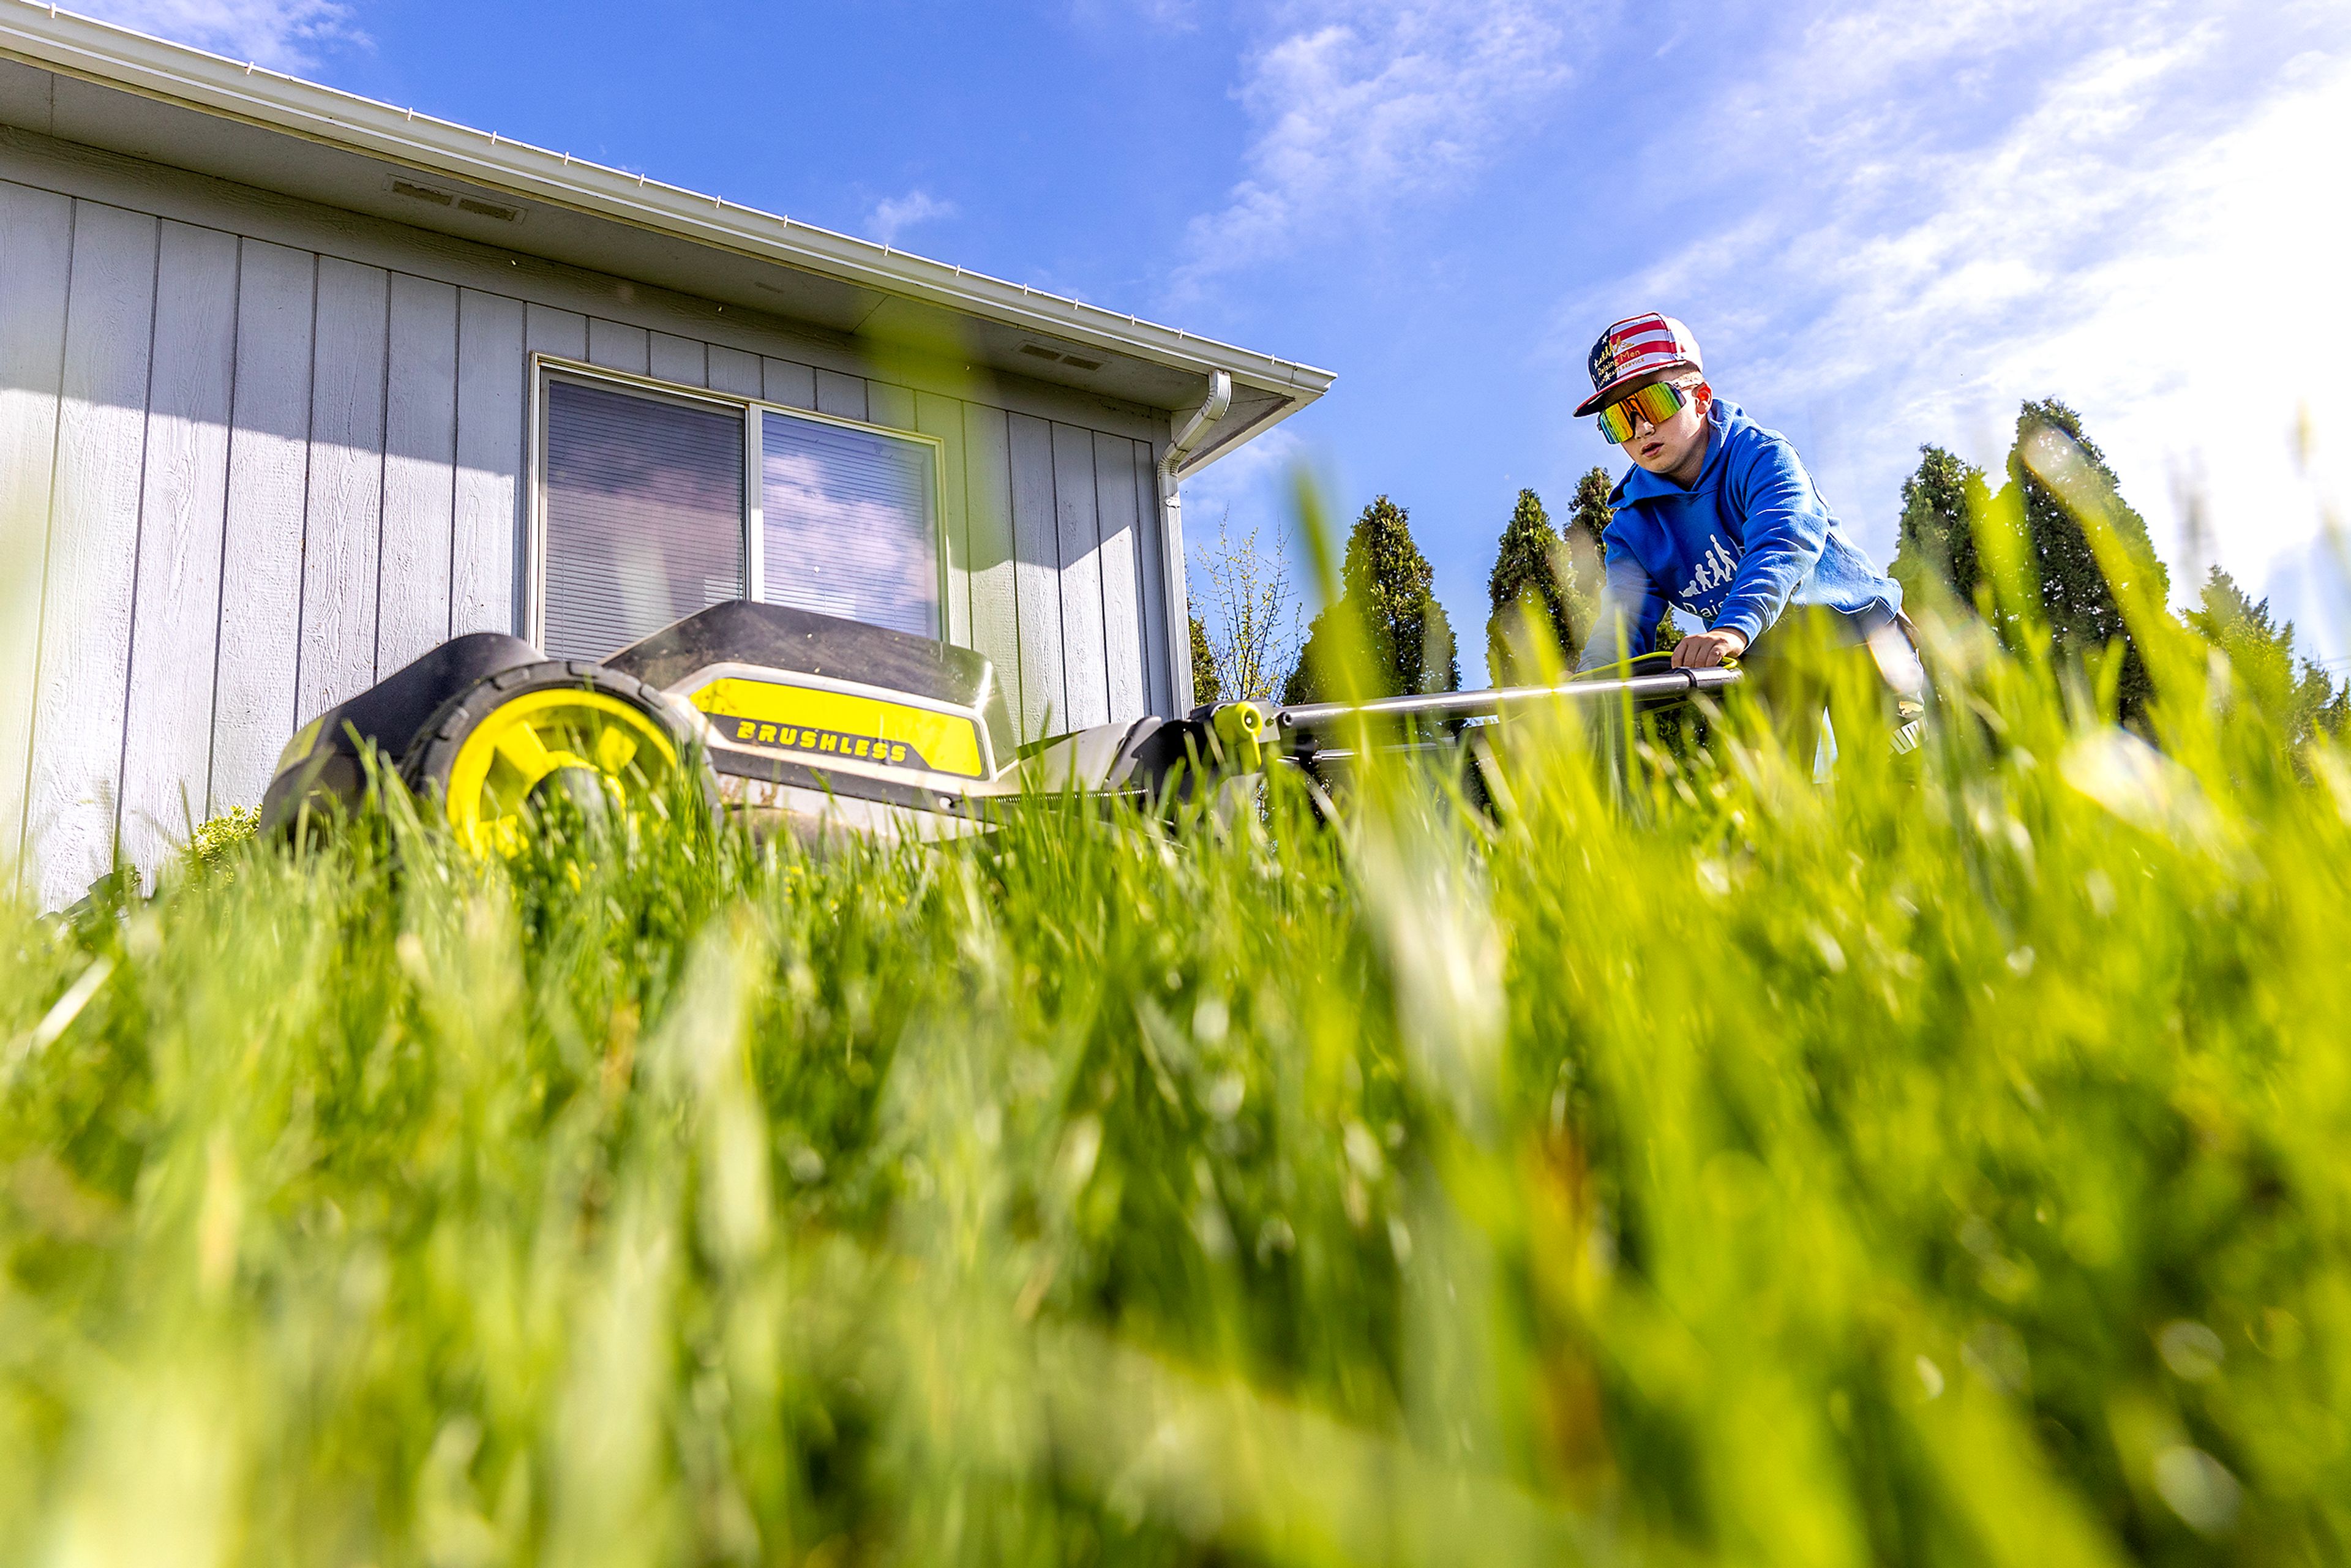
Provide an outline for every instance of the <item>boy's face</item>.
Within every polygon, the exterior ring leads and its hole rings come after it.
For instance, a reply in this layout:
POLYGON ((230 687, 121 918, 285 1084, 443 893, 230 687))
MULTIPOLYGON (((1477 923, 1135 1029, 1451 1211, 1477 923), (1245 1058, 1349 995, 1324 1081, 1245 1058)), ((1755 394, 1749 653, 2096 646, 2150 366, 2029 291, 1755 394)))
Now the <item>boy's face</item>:
POLYGON ((1695 395, 1695 389, 1704 382, 1701 372, 1687 371, 1667 378, 1688 398, 1681 409, 1659 426, 1635 416, 1634 433, 1622 445, 1636 465, 1664 477, 1683 478, 1686 472, 1703 466, 1706 426, 1705 403, 1695 395))

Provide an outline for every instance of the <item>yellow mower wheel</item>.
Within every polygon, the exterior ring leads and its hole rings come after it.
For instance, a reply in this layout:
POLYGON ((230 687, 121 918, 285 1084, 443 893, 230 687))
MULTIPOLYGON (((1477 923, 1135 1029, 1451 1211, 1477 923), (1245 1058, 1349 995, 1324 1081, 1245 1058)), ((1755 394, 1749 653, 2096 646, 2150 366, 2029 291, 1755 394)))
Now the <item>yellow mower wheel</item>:
POLYGON ((457 840, 477 856, 510 858, 521 852, 534 817, 560 800, 592 820, 653 821, 666 817, 678 795, 673 785, 688 749, 684 733, 656 692, 628 676, 580 661, 549 662, 501 673, 453 699, 428 727, 410 762, 411 784, 420 794, 437 799, 439 810, 457 840))

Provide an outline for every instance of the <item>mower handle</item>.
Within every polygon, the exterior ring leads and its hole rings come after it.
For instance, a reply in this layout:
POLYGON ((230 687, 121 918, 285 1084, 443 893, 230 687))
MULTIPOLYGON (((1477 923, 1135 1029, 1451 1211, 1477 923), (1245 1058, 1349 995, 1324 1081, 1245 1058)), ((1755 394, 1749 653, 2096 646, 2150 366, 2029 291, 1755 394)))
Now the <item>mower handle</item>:
POLYGON ((1507 707, 1563 698, 1583 701, 1631 699, 1637 702, 1682 697, 1725 689, 1742 679, 1736 667, 1712 667, 1600 680, 1573 681, 1553 685, 1498 688, 1477 692, 1425 694, 1376 699, 1361 703, 1318 703, 1273 707, 1270 712, 1271 726, 1280 732, 1313 732, 1349 718, 1416 717, 1454 719, 1496 716, 1507 707))

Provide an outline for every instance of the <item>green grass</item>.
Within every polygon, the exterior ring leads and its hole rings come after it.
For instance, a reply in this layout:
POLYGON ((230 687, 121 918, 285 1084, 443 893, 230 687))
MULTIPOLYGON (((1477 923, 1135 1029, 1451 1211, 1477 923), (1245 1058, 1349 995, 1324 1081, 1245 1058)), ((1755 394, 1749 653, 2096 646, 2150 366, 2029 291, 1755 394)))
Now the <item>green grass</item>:
POLYGON ((121 1563, 1638 1562, 2335 1563, 2351 1554, 2350 757, 2325 747, 2294 758, 2184 634, 2153 647, 2161 755, 2100 722, 2091 674, 2009 658, 1968 624, 1933 643, 1942 713, 1916 778, 1854 743, 1827 788, 1734 711, 1708 751, 1612 763, 1568 727, 1520 723, 1499 745, 1508 787, 1490 823, 1421 779, 1374 779, 1337 831, 1316 831, 1289 790, 1221 830, 1108 831, 1043 811, 983 845, 802 853, 692 831, 484 873, 400 820, 323 856, 221 846, 148 899, 60 923, 8 914, 0 948, 0 1562, 121 1563))

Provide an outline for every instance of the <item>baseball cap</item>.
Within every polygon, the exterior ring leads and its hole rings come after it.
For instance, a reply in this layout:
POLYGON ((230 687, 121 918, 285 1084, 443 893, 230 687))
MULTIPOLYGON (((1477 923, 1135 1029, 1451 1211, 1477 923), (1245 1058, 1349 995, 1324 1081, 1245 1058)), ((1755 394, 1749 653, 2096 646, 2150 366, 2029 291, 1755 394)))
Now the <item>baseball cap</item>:
POLYGON ((1642 386, 1664 378, 1665 373, 1681 367, 1703 370, 1699 349, 1690 329, 1677 319, 1653 312, 1618 320, 1604 330, 1591 350, 1587 365, 1596 391, 1573 410, 1577 417, 1591 414, 1611 401, 1642 386))

